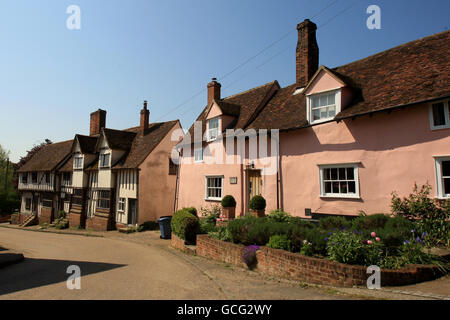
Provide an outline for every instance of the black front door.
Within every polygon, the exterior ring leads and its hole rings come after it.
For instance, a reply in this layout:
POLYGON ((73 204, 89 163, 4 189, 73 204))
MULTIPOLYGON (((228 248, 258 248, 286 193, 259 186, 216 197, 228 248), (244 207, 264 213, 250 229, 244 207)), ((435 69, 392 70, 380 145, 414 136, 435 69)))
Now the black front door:
POLYGON ((131 225, 136 225, 138 220, 137 219, 137 200, 135 199, 128 199, 128 224, 131 225))

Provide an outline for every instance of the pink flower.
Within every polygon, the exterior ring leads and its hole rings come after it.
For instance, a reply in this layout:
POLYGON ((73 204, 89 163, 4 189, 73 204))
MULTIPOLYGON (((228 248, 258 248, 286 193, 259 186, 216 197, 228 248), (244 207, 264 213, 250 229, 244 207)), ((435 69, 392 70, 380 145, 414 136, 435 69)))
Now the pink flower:
POLYGON ((371 245, 372 243, 371 239, 370 241, 369 239, 367 242, 368 245, 371 245))
POLYGON ((376 237, 376 233, 374 232, 372 232, 371 235, 371 237, 376 237))
POLYGON ((378 242, 380 242, 380 238, 378 237, 377 236, 375 240, 378 242))

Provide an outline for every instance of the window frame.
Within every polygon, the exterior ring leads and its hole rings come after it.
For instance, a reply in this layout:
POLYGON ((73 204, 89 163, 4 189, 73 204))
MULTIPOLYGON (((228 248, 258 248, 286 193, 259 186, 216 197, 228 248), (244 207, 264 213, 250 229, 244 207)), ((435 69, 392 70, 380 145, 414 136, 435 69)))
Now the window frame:
POLYGON ((450 127, 450 100, 438 100, 440 101, 436 101, 429 103, 429 114, 430 126, 430 130, 435 131, 433 130, 449 129, 450 127), (434 125, 434 119, 433 114, 434 116, 433 109, 433 105, 438 104, 443 102, 444 106, 444 114, 445 124, 443 125, 434 125))
POLYGON ((204 152, 203 147, 199 148, 194 148, 194 163, 200 163, 204 162, 204 152), (201 151, 201 159, 198 160, 196 157, 199 151, 201 151))
POLYGON ((450 161, 450 156, 434 156, 435 162, 436 181, 437 185, 437 198, 440 199, 450 199, 450 193, 444 193, 444 181, 443 181, 445 177, 443 176, 442 167, 442 162, 446 161, 450 161))
POLYGON ((21 179, 21 183, 24 184, 28 184, 28 173, 22 173, 21 179))
POLYGON ((78 154, 74 156, 73 166, 73 170, 74 169, 78 170, 83 169, 83 165, 84 159, 83 155, 78 154), (79 166, 77 166, 77 160, 80 160, 79 166))
POLYGON ((31 183, 33 184, 37 184, 38 182, 38 173, 36 172, 32 172, 31 175, 31 183))
POLYGON ((101 153, 99 156, 99 168, 109 168, 111 165, 111 153, 109 152, 104 152, 106 153, 101 153), (104 159, 107 155, 108 157, 108 164, 106 165, 104 165, 104 159))
POLYGON ((118 199, 118 212, 123 212, 121 213, 125 212, 126 206, 126 198, 120 197, 118 199))
POLYGON ((335 118, 337 114, 341 112, 341 89, 339 88, 340 89, 335 89, 322 92, 309 95, 307 95, 307 121, 311 124, 317 124, 325 122, 331 121, 335 118), (333 92, 335 95, 335 115, 332 117, 322 118, 324 119, 313 120, 312 113, 312 102, 313 98, 320 98, 320 96, 323 96, 332 94, 333 92))
MULTIPOLYGON (((212 201, 221 201, 223 197, 224 191, 224 176, 222 175, 208 175, 206 176, 205 177, 205 200, 212 201), (219 197, 210 197, 208 196, 208 179, 221 179, 221 184, 220 188, 221 192, 221 196, 219 197)), ((217 187, 209 187, 210 188, 218 189, 217 188, 217 187)))
POLYGON ((98 190, 97 195, 97 202, 96 207, 100 209, 110 209, 111 205, 111 191, 109 190, 98 190), (103 205, 102 201, 108 203, 108 205, 107 207, 103 206, 103 205), (106 197, 102 194, 103 192, 108 193, 107 197, 106 197))
POLYGON ((219 117, 215 117, 207 120, 207 126, 206 131, 207 129, 207 141, 213 141, 217 139, 220 135, 221 122, 220 115, 219 117), (217 119, 217 128, 211 129, 210 126, 211 121, 216 121, 217 119), (217 130, 217 132, 216 137, 212 138, 211 137, 211 131, 213 130, 217 130))
POLYGON ((32 209, 32 198, 29 197, 25 197, 25 204, 24 202, 25 211, 31 211, 32 209))
MULTIPOLYGON (((351 163, 329 164, 324 164, 318 165, 319 169, 319 180, 320 194, 319 194, 321 198, 328 198, 351 199, 361 199, 360 191, 359 174, 359 162, 355 163, 351 163), (325 193, 324 169, 339 169, 341 168, 353 168, 353 180, 344 180, 347 181, 355 181, 355 193, 325 193)), ((345 181, 338 179, 334 181, 345 181)))
POLYGON ((72 182, 72 176, 71 172, 63 172, 62 179, 63 183, 66 185, 70 185, 72 182), (70 178, 66 179, 67 175, 70 178))

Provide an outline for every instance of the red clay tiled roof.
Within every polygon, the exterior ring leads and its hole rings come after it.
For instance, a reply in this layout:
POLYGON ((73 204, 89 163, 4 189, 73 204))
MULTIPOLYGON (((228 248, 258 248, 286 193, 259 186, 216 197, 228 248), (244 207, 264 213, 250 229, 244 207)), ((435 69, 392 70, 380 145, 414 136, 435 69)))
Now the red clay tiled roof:
POLYGON ((77 134, 75 138, 76 139, 78 139, 79 145, 82 153, 85 154, 92 154, 96 153, 95 148, 98 138, 98 136, 88 136, 77 134))
MULTIPOLYGON (((151 123, 148 129, 143 136, 136 134, 129 151, 126 155, 115 164, 113 168, 117 169, 126 168, 137 168, 153 150, 163 139, 169 132, 179 121, 175 120, 173 121, 164 122, 158 123, 151 123)), ((131 133, 136 133, 139 131, 139 127, 136 127, 125 130, 131 133)))
POLYGON ((362 114, 439 98, 450 96, 450 31, 447 31, 414 41, 334 69, 332 70, 342 78, 347 79, 353 88, 357 89, 360 93, 359 99, 335 117, 339 119, 362 114))
MULTIPOLYGON (((236 119, 229 127, 223 129, 245 128, 260 111, 265 106, 265 100, 268 100, 273 92, 280 87, 277 81, 272 81, 261 86, 221 99, 219 106, 226 106, 225 108, 231 109, 230 105, 233 105, 232 109, 239 107, 239 114, 234 109, 236 119)), ((206 106, 202 112, 196 120, 197 121, 202 121, 202 132, 206 131, 206 119, 209 106, 206 106)), ((188 130, 192 137, 194 137, 194 125, 188 130)))
POLYGON ((136 132, 132 132, 123 130, 118 130, 106 128, 103 129, 104 135, 108 143, 108 145, 111 149, 115 149, 127 151, 130 149, 133 142, 136 136, 136 132))
POLYGON ((61 142, 46 145, 40 150, 16 172, 46 171, 52 171, 70 155, 73 142, 73 140, 69 140, 61 142))
MULTIPOLYGON (((416 40, 340 67, 328 69, 340 79, 350 86, 355 94, 353 101, 335 117, 336 121, 342 119, 421 102, 450 96, 450 30, 421 39, 416 40)), ((291 95, 297 87, 293 84, 278 91, 258 116, 248 127, 258 129, 281 129, 279 130, 301 128, 309 125, 306 119, 306 98, 304 94, 291 95)))

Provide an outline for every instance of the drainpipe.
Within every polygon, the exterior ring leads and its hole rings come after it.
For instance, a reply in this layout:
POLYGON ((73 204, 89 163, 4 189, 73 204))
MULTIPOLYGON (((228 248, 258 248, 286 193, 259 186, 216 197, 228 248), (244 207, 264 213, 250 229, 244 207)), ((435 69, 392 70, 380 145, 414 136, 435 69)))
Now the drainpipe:
POLYGON ((177 210, 178 206, 179 186, 179 176, 181 168, 181 160, 182 160, 181 156, 181 152, 178 150, 177 150, 180 162, 179 160, 179 162, 177 166, 176 173, 176 182, 174 200, 174 214, 177 210))

